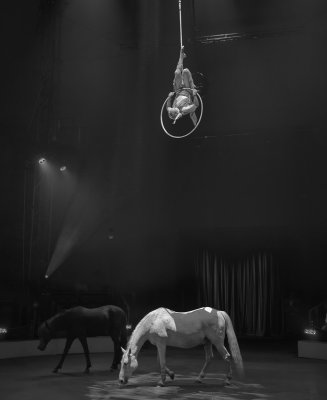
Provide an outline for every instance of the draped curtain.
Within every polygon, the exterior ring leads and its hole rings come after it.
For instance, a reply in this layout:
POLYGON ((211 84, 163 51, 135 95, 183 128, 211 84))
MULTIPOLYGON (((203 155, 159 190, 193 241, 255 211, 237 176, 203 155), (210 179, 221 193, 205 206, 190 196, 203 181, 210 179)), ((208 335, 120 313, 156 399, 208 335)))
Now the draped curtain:
POLYGON ((230 315, 237 333, 246 336, 268 336, 281 334, 283 322, 282 315, 282 305, 279 272, 278 266, 274 263, 272 255, 267 253, 259 253, 236 260, 221 257, 206 250, 198 253, 195 262, 198 297, 198 306, 210 306, 220 310, 224 310, 230 315))

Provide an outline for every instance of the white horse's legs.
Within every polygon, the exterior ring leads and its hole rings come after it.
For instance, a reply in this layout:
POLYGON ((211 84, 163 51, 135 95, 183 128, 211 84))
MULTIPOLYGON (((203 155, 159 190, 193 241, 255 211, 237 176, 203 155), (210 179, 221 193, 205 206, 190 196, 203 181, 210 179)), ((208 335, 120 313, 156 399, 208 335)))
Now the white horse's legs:
POLYGON ((174 372, 171 370, 166 366, 166 370, 165 368, 167 374, 168 374, 171 380, 174 380, 174 376, 175 376, 174 372))
POLYGON ((210 341, 206 341, 205 345, 204 343, 205 357, 205 362, 203 367, 197 379, 196 378, 196 382, 201 383, 202 379, 205 377, 205 373, 206 369, 210 362, 213 357, 212 346, 211 342, 210 341))
POLYGON ((225 379, 226 384, 229 384, 231 379, 232 379, 232 373, 231 356, 225 347, 222 341, 221 342, 219 341, 220 342, 215 342, 214 344, 217 349, 217 350, 222 357, 224 361, 226 361, 228 364, 228 372, 226 376, 226 381, 225 379))
POLYGON ((166 372, 171 376, 172 371, 169 370, 166 366, 166 344, 162 342, 158 342, 160 343, 157 343, 157 348, 160 366, 161 379, 158 381, 157 385, 159 386, 163 386, 165 385, 166 377, 166 372))
MULTIPOLYGON (((166 364, 165 367, 165 372, 167 373, 171 380, 174 380, 175 375, 173 371, 168 368, 166 364)), ((158 352, 157 350, 157 359, 159 363, 161 369, 160 357, 159 348, 157 345, 158 352)))

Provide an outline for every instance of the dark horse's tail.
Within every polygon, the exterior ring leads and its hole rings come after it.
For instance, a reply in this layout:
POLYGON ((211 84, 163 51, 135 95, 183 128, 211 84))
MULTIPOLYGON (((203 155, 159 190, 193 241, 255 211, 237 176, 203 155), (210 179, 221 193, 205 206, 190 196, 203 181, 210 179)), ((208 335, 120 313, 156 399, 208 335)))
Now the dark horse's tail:
POLYGON ((127 340, 127 316, 124 310, 117 306, 111 305, 109 306, 108 306, 110 326, 111 327, 111 331, 114 332, 115 337, 119 340, 120 344, 121 347, 126 348, 127 340))

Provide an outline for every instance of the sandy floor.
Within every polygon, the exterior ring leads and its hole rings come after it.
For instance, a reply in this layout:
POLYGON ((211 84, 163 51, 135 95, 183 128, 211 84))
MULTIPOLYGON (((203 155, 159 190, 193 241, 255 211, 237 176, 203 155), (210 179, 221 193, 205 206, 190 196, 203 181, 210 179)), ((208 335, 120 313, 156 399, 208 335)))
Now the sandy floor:
POLYGON ((20 359, 0 360, 0 400, 43 400, 90 399, 94 400, 109 399, 199 399, 212 400, 219 399, 230 400, 237 399, 252 400, 272 399, 281 400, 321 400, 326 398, 327 388, 327 361, 303 359, 298 359, 293 345, 291 349, 287 346, 281 346, 277 343, 263 344, 248 343, 240 347, 243 354, 246 376, 242 379, 234 378, 231 385, 225 387, 224 380, 226 365, 216 356, 209 368, 207 377, 202 384, 196 384, 195 379, 204 362, 204 352, 199 348, 190 350, 168 349, 167 358, 168 365, 176 374, 174 382, 168 378, 166 388, 156 387, 156 383, 159 377, 155 349, 151 347, 143 348, 139 356, 139 367, 127 386, 120 387, 117 380, 118 372, 109 373, 112 354, 96 354, 91 356, 92 366, 90 374, 83 374, 84 364, 83 355, 69 355, 61 372, 55 375, 51 372, 59 356, 43 356, 20 359))

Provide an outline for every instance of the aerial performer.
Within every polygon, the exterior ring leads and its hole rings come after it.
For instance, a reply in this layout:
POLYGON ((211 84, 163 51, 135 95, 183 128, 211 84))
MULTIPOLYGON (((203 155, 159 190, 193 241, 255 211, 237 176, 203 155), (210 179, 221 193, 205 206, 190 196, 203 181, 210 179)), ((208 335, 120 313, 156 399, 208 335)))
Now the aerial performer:
POLYGON ((173 124, 175 124, 178 119, 185 115, 189 115, 195 127, 197 125, 198 119, 195 113, 196 110, 199 106, 199 101, 196 96, 198 92, 193 81, 192 75, 189 69, 183 67, 183 60, 186 56, 183 46, 180 51, 179 60, 175 72, 173 84, 174 91, 169 93, 167 102, 166 103, 166 108, 170 119, 174 120, 173 124), (175 95, 175 97, 172 105, 172 100, 175 95))
POLYGON ((173 91, 169 93, 161 109, 161 113, 160 117, 162 127, 166 134, 174 138, 184 138, 194 132, 201 120, 203 112, 203 107, 202 100, 194 83, 191 72, 188 68, 184 68, 183 63, 186 56, 184 50, 182 34, 182 25, 181 0, 179 2, 180 42, 180 52, 178 61, 174 76, 173 85, 173 91), (178 120, 185 116, 189 116, 192 123, 191 128, 188 128, 181 133, 179 129, 174 128, 168 123, 172 121, 172 125, 175 125, 178 120), (169 117, 168 122, 164 122, 164 112, 169 117))

